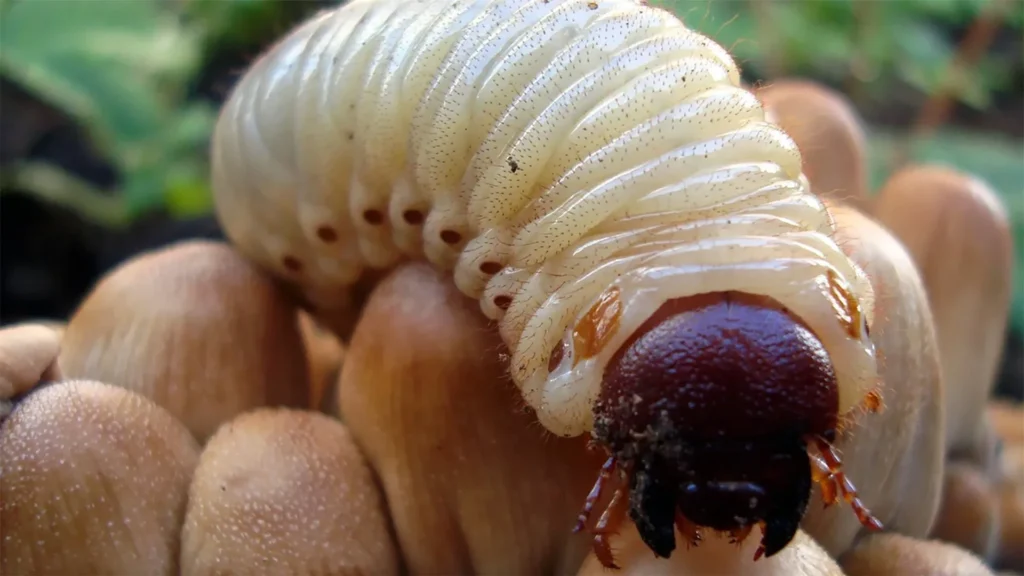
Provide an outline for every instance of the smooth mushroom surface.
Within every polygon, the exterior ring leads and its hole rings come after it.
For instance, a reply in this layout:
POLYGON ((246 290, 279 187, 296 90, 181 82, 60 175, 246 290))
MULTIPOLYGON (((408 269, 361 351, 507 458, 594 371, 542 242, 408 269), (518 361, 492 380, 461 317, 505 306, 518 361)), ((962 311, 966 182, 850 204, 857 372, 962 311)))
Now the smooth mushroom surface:
POLYGON ((996 465, 995 437, 987 420, 987 407, 998 373, 999 361, 1003 351, 1013 287, 1013 244, 1007 210, 993 189, 980 179, 945 166, 911 165, 894 174, 881 189, 875 203, 874 213, 894 234, 911 255, 920 270, 934 316, 943 374, 947 415, 944 439, 950 458, 969 460, 992 474, 996 465))
POLYGON ((309 314, 303 311, 299 313, 301 331, 307 355, 310 385, 310 408, 330 413, 334 408, 332 404, 337 381, 346 350, 337 337, 331 331, 320 324, 309 314))
POLYGON ((209 241, 188 241, 138 256, 114 269, 98 283, 69 320, 59 363, 69 377, 96 379, 136 391, 154 400, 182 421, 202 443, 222 424, 249 409, 265 406, 308 407, 309 391, 307 361, 296 309, 282 289, 225 243, 209 241))
POLYGON ((0 401, 5 401, 28 391, 41 381, 61 379, 62 374, 57 361, 61 344, 61 337, 58 332, 47 326, 35 323, 29 323, 0 328, 0 401))
POLYGON ((907 576, 911 575, 946 576, 993 576, 994 572, 983 563, 978 557, 963 549, 950 544, 932 540, 921 540, 898 534, 875 534, 867 537, 839 560, 845 576, 907 576))

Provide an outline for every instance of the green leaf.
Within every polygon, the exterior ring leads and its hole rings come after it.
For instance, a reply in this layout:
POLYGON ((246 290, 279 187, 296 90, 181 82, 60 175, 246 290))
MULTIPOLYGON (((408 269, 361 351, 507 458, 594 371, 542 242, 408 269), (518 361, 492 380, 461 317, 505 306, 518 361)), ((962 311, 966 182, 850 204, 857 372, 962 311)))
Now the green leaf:
POLYGON ((199 56, 194 34, 180 25, 171 13, 163 12, 156 0, 18 0, 10 5, 0 25, 4 48, 0 55, 0 71, 67 113, 86 127, 98 145, 116 161, 122 159, 121 152, 147 138, 171 115, 189 77, 195 72, 199 56))

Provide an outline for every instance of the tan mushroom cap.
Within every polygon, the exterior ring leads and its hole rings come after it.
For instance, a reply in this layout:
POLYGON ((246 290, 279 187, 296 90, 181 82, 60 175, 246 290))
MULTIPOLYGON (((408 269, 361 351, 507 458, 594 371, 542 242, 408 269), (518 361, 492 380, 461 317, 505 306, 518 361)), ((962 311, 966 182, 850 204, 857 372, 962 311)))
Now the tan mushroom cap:
POLYGON ((384 503, 369 468, 345 427, 337 420, 316 412, 281 409, 263 409, 242 415, 222 427, 204 449, 191 489, 188 512, 183 531, 182 566, 184 575, 240 573, 339 574, 396 574, 398 556, 391 539, 384 503))
POLYGON ((0 429, 0 525, 4 528, 0 544, 0 574, 176 574, 181 526, 184 517, 188 487, 198 456, 198 445, 186 429, 168 413, 144 397, 117 387, 90 381, 69 381, 41 387, 24 398, 0 429))
POLYGON ((840 562, 846 576, 897 576, 926 574, 930 576, 992 576, 993 572, 980 559, 969 552, 954 545, 933 540, 921 540, 894 533, 869 535, 852 550, 841 558, 840 562))
POLYGON ((975 466, 962 462, 955 462, 947 465, 942 505, 932 533, 933 537, 962 547, 987 561, 992 559, 997 550, 1000 535, 999 508, 998 497, 992 487, 988 478, 975 466))
POLYGON ((57 380, 62 377, 57 361, 61 344, 60 334, 52 329, 41 324, 32 323, 12 326, 0 330, 0 400, 6 400, 24 393, 43 380, 57 380))
POLYGON ((68 321, 60 363, 68 377, 96 379, 136 391, 154 400, 182 421, 202 442, 221 424, 248 410, 263 406, 308 406, 309 387, 306 357, 295 306, 274 280, 262 273, 227 244, 208 241, 189 241, 141 255, 126 262, 103 277, 68 321))

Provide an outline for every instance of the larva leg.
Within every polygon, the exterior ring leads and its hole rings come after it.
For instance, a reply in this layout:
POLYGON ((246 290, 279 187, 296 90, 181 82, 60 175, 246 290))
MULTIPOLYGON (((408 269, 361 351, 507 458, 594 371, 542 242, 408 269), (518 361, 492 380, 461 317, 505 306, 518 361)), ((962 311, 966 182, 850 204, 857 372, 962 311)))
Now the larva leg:
MULTIPOLYGON (((851 506, 861 524, 870 530, 878 531, 883 528, 881 522, 875 518, 862 502, 858 496, 856 488, 842 470, 842 463, 834 447, 825 439, 820 436, 808 437, 808 442, 814 445, 822 457, 829 473, 827 481, 833 484, 835 489, 845 502, 851 506)), ((835 500, 834 494, 830 494, 829 499, 835 500)))
POLYGON ((611 549, 610 537, 617 534, 629 507, 627 500, 629 495, 628 485, 622 480, 628 477, 628 469, 616 469, 617 460, 614 456, 608 458, 603 466, 578 518, 573 532, 576 533, 584 529, 589 521, 595 506, 601 501, 610 482, 615 484, 611 497, 598 520, 590 532, 593 538, 593 551, 607 568, 617 568, 611 549), (617 478, 613 477, 614 471, 619 473, 617 478))
POLYGON ((589 520, 594 507, 601 497, 606 483, 610 481, 612 472, 615 468, 616 460, 614 457, 609 457, 602 467, 598 477, 591 491, 588 495, 582 511, 579 514, 577 523, 572 531, 575 533, 581 531, 589 520))
POLYGON ((617 534, 628 509, 628 487, 621 485, 615 488, 612 498, 593 531, 594 536, 593 543, 595 553, 604 565, 610 568, 617 568, 611 548, 610 536, 617 534))

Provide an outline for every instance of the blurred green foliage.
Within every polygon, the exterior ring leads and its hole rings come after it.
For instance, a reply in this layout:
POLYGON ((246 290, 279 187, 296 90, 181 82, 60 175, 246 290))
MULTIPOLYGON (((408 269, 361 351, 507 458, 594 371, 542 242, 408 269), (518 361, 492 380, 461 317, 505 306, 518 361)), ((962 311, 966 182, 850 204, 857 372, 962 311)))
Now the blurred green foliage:
MULTIPOLYGON (((122 181, 117 191, 97 191, 86 182, 73 182, 76 195, 91 195, 90 202, 75 203, 93 218, 110 225, 122 224, 161 205, 175 190, 202 187, 206 171, 202 150, 216 111, 207 104, 185 102, 187 84, 201 66, 201 35, 195 27, 182 25, 174 13, 162 8, 158 2, 105 0, 77 1, 43 0, 10 0, 0 23, 0 72, 64 112, 85 129, 98 153, 113 163, 122 181)), ((52 198, 61 198, 74 175, 60 174, 55 168, 30 164, 15 167, 6 175, 7 184, 38 191, 52 198)))
MULTIPOLYGON (((1020 32, 1024 29, 1024 1, 1015 0, 653 0, 652 4, 661 5, 682 16, 688 25, 710 35, 729 49, 746 70, 764 77, 791 75, 817 79, 831 85, 845 85, 858 92, 860 103, 865 99, 883 100, 892 96, 894 82, 902 83, 926 95, 942 87, 948 65, 958 47, 945 31, 965 28, 987 9, 997 9, 1006 28, 1020 32)), ((989 105, 992 92, 1010 89, 1012 60, 1005 55, 990 53, 961 77, 954 79, 956 96, 963 103, 982 110, 989 105)))
POLYGON ((120 178, 117 190, 101 190, 53 166, 27 163, 10 167, 3 176, 5 188, 18 187, 70 206, 104 225, 119 226, 160 208, 179 216, 206 213, 211 209, 206 148, 217 110, 208 102, 188 99, 188 91, 209 56, 221 48, 264 40, 277 33, 285 3, 267 0, 129 0, 2 0, 0 72, 60 110, 85 129, 96 151, 112 163, 120 178))
MULTIPOLYGON (((112 163, 121 178, 115 190, 96 190, 93 185, 50 165, 24 164, 4 168, 3 187, 18 187, 80 211, 85 216, 109 226, 120 226, 157 209, 177 215, 207 214, 212 204, 208 180, 207 142, 217 113, 214 105, 188 96, 200 72, 220 51, 267 45, 292 26, 296 5, 310 4, 293 0, 0 0, 0 72, 59 109, 85 129, 95 149, 112 163)), ((918 99, 940 87, 956 48, 947 29, 963 30, 994 1, 1004 3, 1005 26, 1019 33, 1024 29, 1024 2, 1017 0, 659 0, 655 2, 682 16, 688 25, 709 34, 732 51, 744 68, 758 77, 803 76, 846 88, 857 105, 874 105, 911 93, 918 99)), ((1002 193, 1013 216, 1019 246, 1024 246, 1024 149, 1021 142, 985 135, 944 131, 913 148, 913 159, 947 163, 978 174, 1002 193)), ((1020 90, 1011 83, 1012 54, 993 52, 955 82, 955 98, 982 111, 990 105, 993 93, 1020 90)), ((872 173, 877 185, 886 176, 884 163, 903 142, 902 135, 871 132, 872 173)), ((1014 323, 1024 330, 1024 285, 1018 276, 1014 323)))

